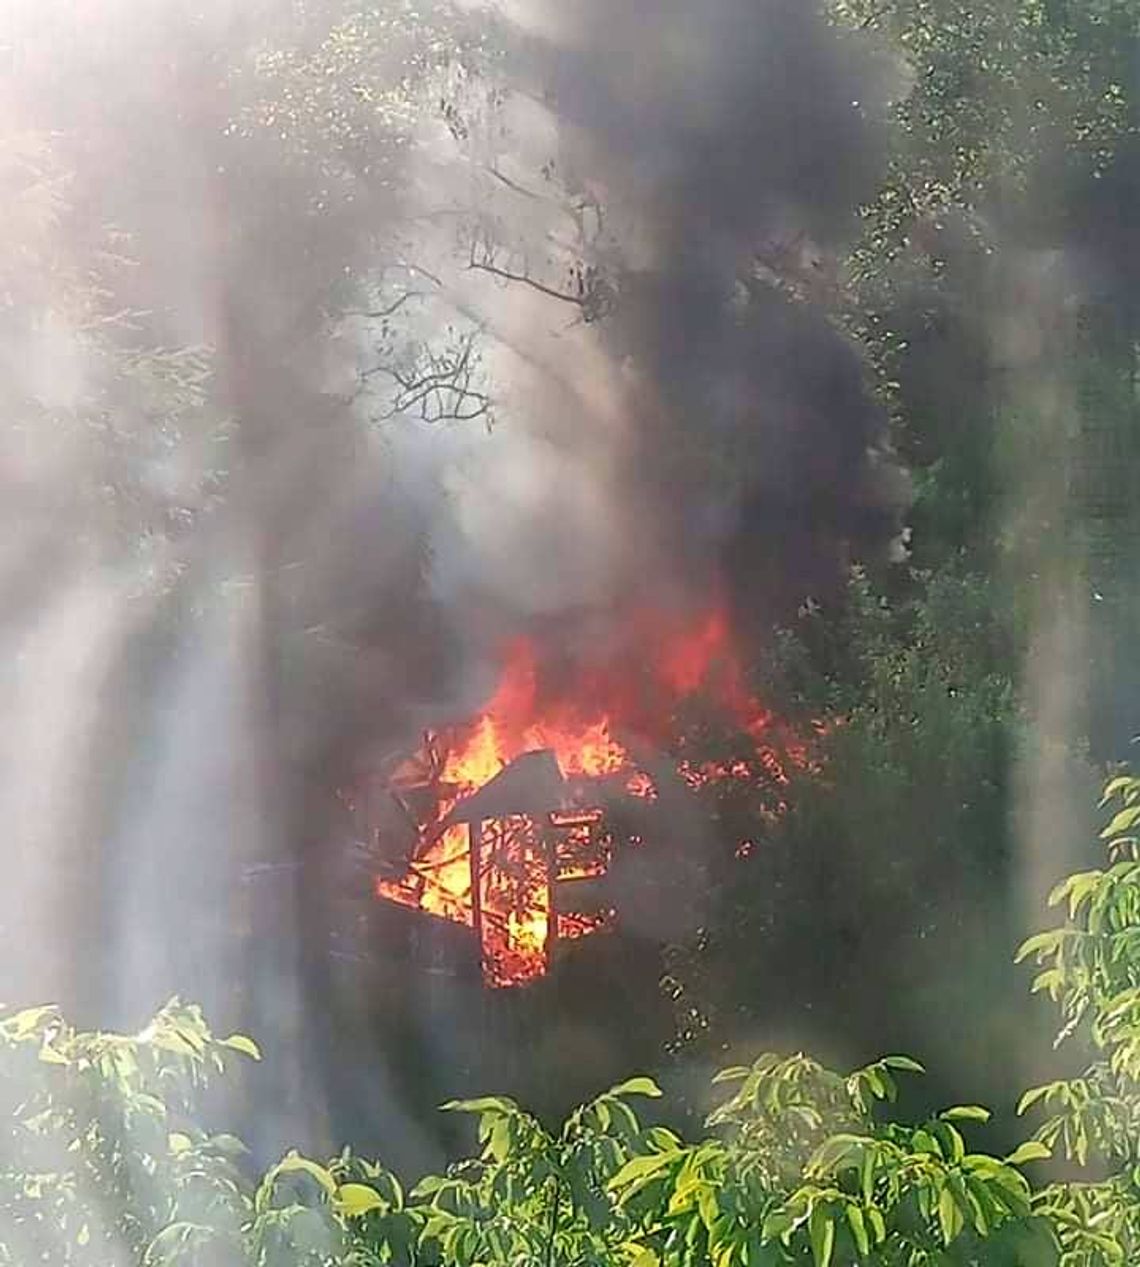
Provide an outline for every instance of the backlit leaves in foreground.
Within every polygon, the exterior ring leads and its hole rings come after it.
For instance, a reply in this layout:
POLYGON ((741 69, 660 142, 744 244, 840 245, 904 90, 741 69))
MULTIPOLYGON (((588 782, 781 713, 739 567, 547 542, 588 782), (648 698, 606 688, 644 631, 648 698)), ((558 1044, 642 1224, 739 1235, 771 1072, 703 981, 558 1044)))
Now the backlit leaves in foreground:
POLYGON ((1049 905, 1062 907, 1067 917, 1063 926, 1032 936, 1021 947, 1017 958, 1035 960, 1040 970, 1032 989, 1049 993, 1064 1019, 1057 1044, 1076 1036, 1098 1054, 1080 1076, 1034 1087, 1023 1096, 1018 1110, 1044 1109, 1048 1115, 1034 1138, 1081 1167, 1095 1166, 1096 1180, 1051 1185, 1038 1198, 1036 1208, 1056 1225, 1064 1250, 1064 1262, 1072 1267, 1122 1267, 1140 1258, 1140 778, 1121 774, 1109 781, 1100 804, 1111 816, 1101 835, 1107 850, 1107 867, 1073 874, 1050 893, 1049 905))
POLYGON ((633 1077, 579 1108, 553 1130, 508 1098, 491 1096, 444 1105, 475 1120, 478 1152, 406 1192, 391 1171, 346 1151, 325 1165, 291 1152, 257 1179, 236 1137, 202 1129, 203 1097, 212 1079, 261 1054, 249 1037, 213 1037, 198 1008, 173 1001, 137 1036, 77 1033, 52 1006, 0 1015, 0 1266, 32 1263, 157 1266, 459 1267, 795 1267, 1130 1267, 1140 1256, 1140 811, 1140 780, 1119 776, 1106 790, 1108 867, 1071 876, 1051 896, 1068 914, 1065 925, 1026 941, 1020 957, 1036 957, 1041 971, 1033 988, 1048 992, 1062 1010, 1061 1040, 1079 1031, 1099 1055, 1081 1076, 1032 1088, 1018 1108, 1048 1113, 1035 1135, 1004 1159, 971 1149, 969 1131, 990 1116, 980 1105, 957 1105, 920 1124, 895 1119, 898 1079, 923 1072, 908 1056, 892 1055, 842 1076, 803 1054, 767 1054, 717 1075, 723 1097, 706 1118, 707 1138, 691 1143, 646 1115, 662 1094, 650 1077, 633 1077), (1033 1188, 1022 1167, 1048 1159, 1056 1149, 1071 1164, 1096 1167, 1090 1178, 1033 1188))
POLYGON ((610 1184, 624 1210, 642 1210, 639 1238, 659 1264, 711 1262, 717 1267, 748 1267, 813 1262, 818 1267, 857 1262, 878 1264, 971 1263, 982 1253, 1028 1254, 1009 1262, 1056 1262, 1055 1243, 1048 1228, 1031 1213, 1031 1191, 1015 1156, 1005 1160, 969 1152, 958 1124, 989 1117, 979 1106, 961 1106, 917 1127, 880 1120, 877 1110, 896 1099, 896 1072, 921 1072, 916 1062, 901 1056, 888 1057, 842 1078, 802 1054, 783 1059, 767 1054, 750 1066, 725 1071, 719 1081, 739 1084, 735 1092, 709 1115, 716 1139, 631 1160, 610 1184))
POLYGON ((646 1104, 662 1097, 651 1078, 633 1077, 579 1108, 554 1132, 510 1099, 492 1096, 443 1106, 476 1119, 478 1154, 420 1182, 408 1197, 392 1172, 346 1151, 326 1165, 291 1152, 255 1181, 242 1164, 244 1148, 232 1135, 206 1133, 195 1122, 198 1096, 235 1059, 260 1056, 253 1041, 241 1035, 215 1039, 197 1009, 173 1002, 137 1037, 74 1033, 52 1007, 16 1013, 0 1022, 6 1088, 13 1095, 4 1157, 0 1262, 310 1265, 512 1264, 657 1267, 712 1261, 715 1266, 971 1263, 984 1243, 1027 1267, 1057 1261, 1049 1225, 1031 1210, 1031 1192, 1017 1164, 1044 1151, 1039 1144, 1005 1161, 968 1151, 961 1129, 989 1115, 977 1106, 957 1107, 918 1127, 891 1122, 882 1111, 896 1099, 896 1076, 922 1072, 916 1061, 894 1055, 842 1077, 804 1055, 766 1055, 717 1077, 727 1095, 708 1117, 709 1139, 689 1144, 668 1127, 643 1121, 646 1104))

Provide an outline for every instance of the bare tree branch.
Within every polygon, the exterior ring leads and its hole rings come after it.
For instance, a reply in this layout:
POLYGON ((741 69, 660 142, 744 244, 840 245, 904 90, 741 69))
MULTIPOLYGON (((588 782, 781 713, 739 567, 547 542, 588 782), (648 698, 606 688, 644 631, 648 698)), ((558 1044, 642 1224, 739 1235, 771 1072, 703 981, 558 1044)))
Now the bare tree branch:
POLYGON ((528 189, 507 176, 492 165, 484 165, 483 169, 506 187, 519 195, 535 201, 551 201, 543 195, 528 189))
POLYGON ((409 370, 382 363, 360 371, 361 386, 355 396, 366 390, 368 381, 379 375, 388 378, 395 386, 394 396, 388 408, 379 416, 379 420, 387 420, 402 414, 415 413, 424 421, 431 423, 443 421, 468 421, 482 417, 490 421, 492 401, 489 393, 475 386, 480 363, 474 345, 479 332, 473 332, 462 337, 457 344, 440 353, 426 349, 409 370))
POLYGON ((484 272, 508 282, 518 283, 556 300, 569 303, 581 307, 583 297, 577 293, 569 293, 560 291, 539 281, 528 274, 511 271, 489 262, 472 260, 467 267, 472 270, 484 272))
POLYGON ((347 317, 355 317, 367 319, 383 319, 391 316, 401 308, 405 303, 414 298, 425 298, 425 292, 417 291, 406 291, 390 304, 384 307, 372 310, 364 309, 349 309, 344 311, 343 315, 347 317))
POLYGON ((612 310, 615 297, 612 286, 601 270, 591 264, 573 263, 569 271, 573 287, 564 290, 540 281, 529 273, 502 266, 496 262, 494 248, 475 239, 471 244, 468 270, 484 272, 505 282, 521 284, 538 293, 563 303, 573 304, 580 311, 582 321, 588 324, 598 320, 612 310))

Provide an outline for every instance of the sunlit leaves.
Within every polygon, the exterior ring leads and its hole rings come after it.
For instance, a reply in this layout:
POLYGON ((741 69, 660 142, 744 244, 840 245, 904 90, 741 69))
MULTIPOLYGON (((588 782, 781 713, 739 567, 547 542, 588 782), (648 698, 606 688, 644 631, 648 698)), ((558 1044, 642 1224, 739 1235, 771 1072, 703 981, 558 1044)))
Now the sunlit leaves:
MULTIPOLYGON (((979 1105, 955 1106, 914 1127, 881 1117, 897 1095, 896 1074, 921 1072, 917 1061, 893 1055, 842 1076, 805 1055, 765 1054, 715 1080, 730 1093, 709 1117, 713 1136, 693 1145, 665 1126, 643 1124, 629 1100, 661 1098, 658 1084, 644 1076, 629 1078, 573 1112, 556 1132, 548 1130, 510 1098, 493 1096, 450 1102, 445 1108, 474 1117, 480 1154, 416 1185, 409 1200, 392 1172, 347 1150, 326 1164, 290 1151, 251 1187, 232 1166, 244 1147, 233 1136, 208 1134, 180 1115, 171 1130, 166 1074, 181 1106, 204 1077, 226 1065, 226 1053, 252 1054, 245 1041, 214 1040, 197 1009, 173 1002, 138 1038, 74 1034, 52 1008, 0 1019, 0 1032, 13 1050, 27 1049, 44 1077, 75 1078, 81 1065, 115 1088, 130 1145, 148 1159, 156 1203, 149 1213, 124 1205, 118 1234, 133 1237, 137 1262, 153 1267, 220 1259, 269 1267, 391 1264, 408 1267, 424 1259, 449 1267, 530 1262, 608 1267, 685 1267, 698 1260, 720 1267, 777 1267, 800 1260, 825 1267, 856 1261, 888 1267, 916 1267, 937 1250, 1030 1230, 1030 1188, 1016 1167, 1046 1155, 1045 1145, 1030 1141, 1005 1160, 968 1152, 961 1130, 989 1116, 979 1105), (49 1037, 66 1063, 43 1067, 38 1054, 49 1037)), ((26 1174, 25 1201, 75 1206, 59 1219, 73 1250, 64 1262, 96 1263, 105 1244, 65 1176, 26 1174)), ((74 1125, 49 1099, 26 1122, 34 1133, 74 1125)), ((1106 1233, 1073 1224, 1085 1245, 1106 1233)))
POLYGON ((268 1171, 262 1181, 258 1191, 257 1200, 258 1210, 268 1208, 273 1199, 277 1180, 282 1176, 303 1173, 315 1180, 320 1189, 330 1198, 336 1191, 336 1184, 330 1172, 324 1167, 294 1152, 289 1154, 268 1171))
POLYGON ((1109 852, 1111 866, 1073 874, 1053 889, 1049 904, 1066 907, 1067 925, 1030 937, 1019 950, 1019 959, 1034 957, 1045 969, 1034 982, 1034 989, 1046 989, 1061 1009, 1062 1021, 1058 1043, 1078 1033, 1100 1056, 1081 1076, 1047 1082, 1024 1093, 1018 1106, 1019 1114, 1041 1107, 1047 1115, 1032 1139, 1015 1151, 1010 1161, 1042 1160, 1056 1151, 1080 1168, 1095 1160, 1113 1171, 1104 1182, 1054 1184, 1039 1197, 1035 1208, 1050 1217, 1058 1230, 1066 1262, 1078 1267, 1106 1267, 1131 1261, 1140 1250, 1140 1212, 1134 1182, 1140 1157, 1140 881, 1134 831, 1140 819, 1140 782, 1130 775, 1117 775, 1107 782, 1100 808, 1122 802, 1100 834, 1109 852))
POLYGON ((326 1165, 291 1151, 252 1186, 232 1165, 243 1146, 233 1136, 208 1134, 185 1115, 199 1088, 235 1054, 252 1055, 252 1042, 214 1039, 197 1009, 173 1001, 138 1037, 76 1034, 53 1007, 0 1016, 0 1053, 26 1085, 18 1110, 20 1167, 0 1166, 0 1198, 17 1219, 59 1229, 62 1262, 95 1266, 120 1244, 144 1267, 219 1260, 268 1267, 541 1265, 545 1267, 792 1267, 917 1267, 990 1263, 1023 1267, 1131 1267, 1140 1249, 1140 1087, 1136 1060, 1140 1045, 1140 909, 1134 861, 1074 877, 1053 895, 1071 914, 1067 926, 1028 940, 1021 953, 1052 966, 1067 1033, 1081 1017, 1101 1057, 1083 1074, 1027 1090, 1017 1109, 1048 1114, 1033 1136, 1003 1158, 971 1150, 969 1134, 991 1116, 981 1104, 953 1105, 917 1124, 896 1118, 897 1075, 922 1073, 917 1061, 895 1054, 842 1075, 804 1054, 765 1053, 714 1078, 723 1098, 708 1116, 709 1137, 692 1144, 667 1126, 644 1123, 630 1101, 661 1099, 660 1087, 644 1075, 630 1078, 573 1111, 559 1129, 549 1129, 510 1098, 495 1096, 449 1102, 444 1108, 474 1118, 479 1153, 417 1183, 407 1199, 395 1175, 347 1150, 326 1165), (1098 1177, 1034 1189, 1023 1170, 1059 1155, 1079 1167, 1098 1161, 1098 1177), (92 1180, 114 1225, 92 1218, 92 1180), (63 1142, 46 1154, 35 1144, 63 1142))
POLYGON ((456 1165, 446 1175, 426 1178, 412 1192, 423 1219, 420 1244, 459 1267, 478 1261, 605 1262, 651 1262, 654 1247, 631 1236, 644 1212, 660 1203, 664 1190, 659 1182, 683 1153, 677 1135, 663 1126, 643 1127, 628 1098, 660 1098, 661 1092, 653 1080, 640 1075, 619 1084, 572 1112, 558 1132, 550 1132, 513 1101, 499 1096, 449 1102, 444 1109, 476 1116, 481 1152, 477 1160, 456 1165))
POLYGON ((990 1110, 982 1106, 974 1105, 966 1105, 964 1106, 955 1106, 943 1111, 939 1116, 946 1121, 973 1121, 986 1122, 992 1117, 990 1110))
MULTIPOLYGON (((137 1262, 199 1261, 206 1245, 236 1245, 245 1211, 244 1187, 232 1161, 243 1148, 233 1136, 212 1136, 185 1120, 203 1087, 226 1068, 228 1049, 213 1037, 199 1009, 174 999, 137 1036, 78 1032, 53 1008, 38 1008, 0 1017, 0 1080, 6 1089, 10 1115, 0 1149, 0 1204, 10 1225, 53 1242, 52 1262, 101 1263, 129 1251, 137 1262)), ((5 1245, 0 1235, 0 1263, 5 1245)))
POLYGON ((816 1267, 830 1267, 835 1240, 835 1223, 830 1211, 823 1204, 817 1203, 812 1207, 809 1219, 809 1233, 813 1259, 816 1267))
POLYGON ((255 1042, 246 1035, 235 1033, 220 1041, 223 1046, 244 1054, 255 1060, 261 1060, 260 1050, 255 1042))
POLYGON ((634 1095, 652 1098, 660 1098, 663 1092, 650 1077, 639 1076, 630 1079, 614 1087, 608 1095, 618 1097, 629 1095, 634 1095))
POLYGON ((1038 1156, 1035 1147, 1006 1160, 968 1151, 958 1125, 987 1121, 989 1111, 977 1105, 954 1106, 914 1128, 877 1119, 876 1108, 892 1102, 897 1092, 893 1071, 920 1072, 917 1062, 902 1056, 884 1058, 843 1078, 804 1056, 781 1058, 768 1053, 749 1066, 734 1066, 714 1082, 735 1088, 708 1120, 719 1136, 702 1144, 631 1158, 610 1183, 625 1210, 650 1193, 654 1204, 643 1212, 642 1240, 654 1245, 660 1263, 681 1265, 699 1258, 725 1265, 800 1261, 806 1254, 815 1267, 854 1261, 896 1264, 935 1262, 929 1255, 971 1237, 971 1246, 992 1236, 1007 1236, 1031 1218, 1029 1185, 1016 1168, 1018 1161, 1038 1156))
POLYGON ((363 1184, 351 1183, 340 1186, 335 1193, 337 1210, 353 1218, 373 1211, 387 1211, 388 1204, 375 1189, 363 1184))
POLYGON ((1039 1141, 1031 1140, 1023 1143, 1006 1158, 1007 1164, 1019 1166, 1031 1161, 1048 1160, 1052 1155, 1051 1150, 1039 1141))

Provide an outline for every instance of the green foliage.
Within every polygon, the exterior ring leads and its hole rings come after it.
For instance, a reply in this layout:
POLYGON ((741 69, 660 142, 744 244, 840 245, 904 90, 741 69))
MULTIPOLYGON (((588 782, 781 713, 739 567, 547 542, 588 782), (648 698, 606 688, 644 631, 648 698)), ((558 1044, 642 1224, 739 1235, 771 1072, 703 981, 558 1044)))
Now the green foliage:
POLYGON ((975 1262, 983 1251, 998 1261, 1019 1243, 1040 1245, 1038 1258, 1009 1258, 1009 1262, 1053 1262, 1049 1229, 1032 1213, 1030 1189, 1014 1158, 1004 1160, 968 1151, 956 1121, 984 1120, 989 1114, 977 1106, 958 1106, 917 1127, 880 1119, 878 1109, 895 1101, 897 1071, 922 1072, 919 1064, 903 1056, 887 1057, 843 1078, 802 1054, 783 1059, 768 1053, 749 1066, 726 1070, 717 1081, 740 1084, 707 1118, 717 1137, 686 1148, 662 1150, 628 1164, 612 1183, 622 1208, 642 1213, 637 1242, 653 1252, 653 1261, 669 1264, 710 1261, 718 1266, 807 1262, 823 1267, 833 1263, 902 1264, 975 1262))
MULTIPOLYGON (((1063 264, 1074 242, 1096 240, 1112 182, 1130 179, 1138 126, 1134 67, 1140 23, 1135 0, 1016 0, 829 0, 835 22, 881 44, 900 76, 890 104, 887 171, 878 192, 862 210, 861 235, 847 258, 843 321, 858 339, 891 414, 893 445, 914 475, 916 500, 910 516, 921 565, 942 567, 964 550, 973 569, 993 569, 1010 550, 1063 553, 1083 531, 1063 513, 1074 510, 1110 557, 1132 540, 1131 522, 1105 524, 1101 507, 1135 468, 1135 398, 1130 391, 1135 319, 1125 300, 1093 296, 1063 264), (1080 421, 1050 417, 1037 391, 1050 378, 1075 385, 1080 421), (1095 493, 1068 489, 1060 499, 1046 473, 1061 466, 1092 468, 1095 493), (1106 375, 1126 386, 1109 411, 1088 397, 1087 379, 1106 375), (1057 505, 1076 493, 1072 508, 1057 505)), ((1037 568, 1018 557, 1011 572, 1026 576, 1037 568)))
POLYGON ((211 1078, 257 1048, 243 1035, 214 1039, 197 1009, 172 1002, 139 1037, 74 1033, 51 1007, 14 1013, 2 1021, 8 1087, 15 1096, 4 1153, 0 1262, 183 1264, 430 1264, 660 1265, 710 1261, 722 1267, 803 1262, 888 1264, 971 1263, 982 1244, 1004 1247, 1009 1263, 1050 1263, 1051 1238, 1017 1166, 1042 1150, 1037 1144, 1005 1160, 969 1152, 957 1123, 986 1120, 986 1109, 959 1105, 916 1127, 881 1116, 897 1095, 896 1075, 922 1072, 915 1060, 892 1055, 842 1077, 804 1055, 767 1055, 717 1076, 729 1092, 706 1120, 712 1136, 692 1145, 667 1127, 643 1123, 630 1100, 660 1098, 658 1086, 646 1076, 631 1078, 578 1109, 553 1133, 508 1098, 486 1097, 443 1106, 477 1119, 480 1153, 420 1182, 407 1199, 395 1175, 346 1151, 325 1165, 291 1151, 253 1184, 239 1164, 244 1149, 233 1136, 207 1134, 192 1119, 196 1099, 211 1078), (1039 1246, 1028 1257, 1018 1244, 1039 1246))
POLYGON ((52 1006, 6 1014, 0 1023, 0 1264, 141 1265, 294 1264, 410 1262, 415 1229, 397 1180, 381 1167, 344 1153, 326 1167, 292 1153, 268 1170, 256 1187, 250 1184, 243 1143, 230 1134, 205 1131, 198 1122, 202 1097, 211 1082, 244 1061, 261 1059, 256 1044, 244 1034, 215 1038, 197 1008, 174 999, 137 1036, 76 1032, 52 1006))
MULTIPOLYGON (((923 233, 938 231, 947 217, 962 211, 976 218, 999 191, 1007 196, 1028 191, 1043 164, 1061 157, 1080 171, 1095 172, 1105 168, 1131 121, 1125 89, 1127 49, 1136 29, 1135 4, 1128 0, 1110 0, 1106 4, 943 0, 905 0, 884 4, 874 0, 835 0, 831 7, 838 23, 884 35, 908 71, 894 104, 893 152, 890 173, 877 201, 867 209, 867 242, 855 259, 873 267, 895 256, 923 233)), ((974 230, 984 233, 985 225, 975 218, 974 230)))
POLYGON ((244 1197, 237 1159, 244 1150, 234 1136, 208 1134, 194 1123, 192 1114, 201 1091, 237 1059, 256 1055, 256 1048, 241 1034, 220 1041, 211 1035, 198 1008, 172 1000, 138 1036, 76 1032, 53 1007, 39 1007, 6 1016, 0 1024, 0 1205, 5 1217, 0 1236, 0 1264, 189 1261, 191 1252, 204 1262, 238 1240, 244 1219, 244 1197))
POLYGON ((494 1095, 443 1106, 475 1119, 479 1152, 406 1191, 392 1172, 347 1150, 325 1164, 292 1151, 256 1178, 238 1139, 202 1126, 210 1084, 261 1054, 255 1042, 242 1034, 214 1037, 198 1008, 172 1000, 140 1034, 80 1033, 49 1005, 0 1016, 0 1263, 175 1265, 474 1267, 479 1264, 548 1267, 794 1267, 1128 1267, 1140 1251, 1140 777, 1120 773, 1104 789, 1106 866, 1068 876, 1049 897, 1067 916, 1063 924, 1027 939, 1017 956, 1040 967, 1032 990, 1049 994, 1062 1014, 1058 1042, 1081 1040, 1095 1055, 1084 1072, 1030 1089, 1018 1109, 1046 1113, 1033 1136, 1004 1158, 973 1149, 967 1138, 990 1114, 978 1104, 958 1104, 914 1122, 898 1113, 899 1080, 924 1072, 912 1058, 892 1054, 842 1076, 805 1054, 766 1054, 716 1075, 721 1097, 706 1117, 706 1136, 691 1142, 644 1114, 662 1092, 650 1077, 634 1076, 576 1110, 553 1130, 511 1100, 494 1095), (1056 1156, 1077 1172, 1036 1187, 1024 1170, 1056 1156))
POLYGON ((1033 983, 1033 991, 1046 992, 1057 1005, 1063 1018, 1057 1044, 1075 1039, 1096 1055, 1081 1075, 1034 1087, 1023 1096, 1018 1111, 1040 1108, 1048 1113, 1033 1137, 1091 1174, 1092 1178, 1051 1185, 1039 1195, 1037 1205, 1059 1227, 1066 1267, 1102 1267, 1133 1262, 1140 1253, 1140 832, 1140 779, 1123 773, 1109 780, 1100 804, 1111 814, 1101 834, 1108 854, 1107 867, 1070 875, 1050 893, 1049 904, 1064 909, 1065 924, 1027 939, 1020 948, 1018 959, 1033 959, 1040 969, 1033 983))
POLYGON ((12 202, 0 262, 0 314, 13 346, 35 349, 52 364, 58 381, 48 387, 29 371, 8 374, 0 392, 10 432, 40 458, 29 467, 42 499, 44 531, 65 507, 44 481, 52 461, 64 461, 74 473, 65 492, 69 549, 90 562, 112 562, 130 574, 130 593, 162 593, 173 585, 183 565, 177 550, 191 530, 221 505, 227 486, 232 423, 215 400, 215 359, 209 347, 168 347, 144 314, 123 306, 117 295, 137 266, 134 243, 115 226, 86 223, 90 212, 73 192, 78 177, 66 138, 39 127, 23 126, 17 111, 13 123, 0 127, 0 169, 19 191, 12 202), (91 256, 84 267, 75 262, 75 243, 93 234, 91 256))
MULTIPOLYGON (((751 1026, 832 1024, 836 1039, 871 1055, 884 1040, 909 1050, 937 1038, 949 1015, 1003 1028, 1021 989, 1008 963, 1008 946, 1020 930, 1006 928, 1004 875, 1011 855, 1009 794, 1022 721, 1013 681, 1016 648, 996 613, 994 586, 981 577, 951 573, 922 577, 900 593, 856 571, 842 612, 806 612, 769 661, 773 679, 758 690, 779 715, 827 718, 828 732, 815 741, 821 768, 799 773, 789 763, 790 781, 777 788, 784 812, 768 816, 759 784, 707 788, 726 845, 713 896, 715 905, 700 935, 670 951, 667 987, 675 1000, 678 1039, 709 1059, 751 1026), (885 1040, 879 999, 905 997, 889 1018, 897 1027, 885 1040), (733 853, 740 839, 757 843, 744 859, 733 853), (984 969, 966 957, 986 955, 984 969)), ((973 1085, 974 1071, 961 1068, 967 1054, 956 1056, 953 1076, 973 1085)), ((936 1080, 949 1073, 935 1059, 931 1071, 936 1080)), ((989 1085, 981 1093, 995 1098, 1004 1089, 989 1085)))
POLYGON ((573 1112, 557 1133, 551 1133, 510 1099, 490 1098, 446 1104, 445 1109, 477 1115, 480 1157, 452 1168, 446 1176, 425 1178, 412 1193, 428 1203, 420 1242, 447 1263, 511 1262, 604 1264, 612 1261, 634 1226, 609 1196, 611 1188, 659 1153, 678 1149, 679 1137, 662 1127, 644 1128, 628 1099, 662 1094, 649 1078, 630 1079, 573 1112))
POLYGON ((794 1267, 1127 1267, 1140 1249, 1140 778, 1119 774, 1105 788, 1107 867, 1069 876, 1050 896, 1067 921, 1024 942, 1018 958, 1036 958, 1041 970, 1032 988, 1052 996, 1063 1015, 1059 1042, 1079 1036, 1096 1054, 1085 1072, 1028 1090, 1018 1108, 1048 1114, 1033 1136, 1004 1158, 971 1148, 967 1137, 990 1113, 978 1104, 957 1104, 916 1122, 898 1114, 899 1080, 924 1072, 913 1058, 892 1054, 842 1076, 805 1054, 766 1054, 716 1075, 721 1097, 706 1117, 706 1136, 691 1142, 643 1114, 662 1093, 652 1078, 634 1076, 578 1108, 555 1130, 508 1098, 491 1096, 444 1105, 475 1120, 479 1152, 406 1191, 392 1172, 347 1150, 325 1164, 292 1151, 256 1178, 237 1138, 202 1126, 209 1084, 261 1053, 244 1034, 215 1038, 197 1008, 172 1000, 138 1036, 78 1032, 50 1005, 0 1016, 0 1087, 5 1098, 0 1154, 0 1263, 183 1265, 474 1267, 479 1264, 548 1267, 794 1267), (1024 1170, 1056 1153, 1080 1173, 1035 1187, 1024 1170))

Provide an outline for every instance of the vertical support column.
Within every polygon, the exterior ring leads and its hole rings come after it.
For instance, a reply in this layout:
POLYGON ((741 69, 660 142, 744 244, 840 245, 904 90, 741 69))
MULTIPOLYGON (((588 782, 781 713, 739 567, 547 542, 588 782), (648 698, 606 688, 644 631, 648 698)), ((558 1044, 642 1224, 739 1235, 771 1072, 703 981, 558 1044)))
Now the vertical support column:
POLYGON ((541 854, 543 859, 547 897, 547 922, 546 939, 544 951, 547 970, 552 966, 557 934, 557 910, 556 906, 557 878, 557 846, 556 831, 547 816, 542 820, 536 821, 541 854))
POLYGON ((480 969, 484 968, 484 938, 482 904, 482 847, 483 841, 482 820, 474 819, 468 823, 470 880, 471 886, 472 922, 479 955, 480 969))

